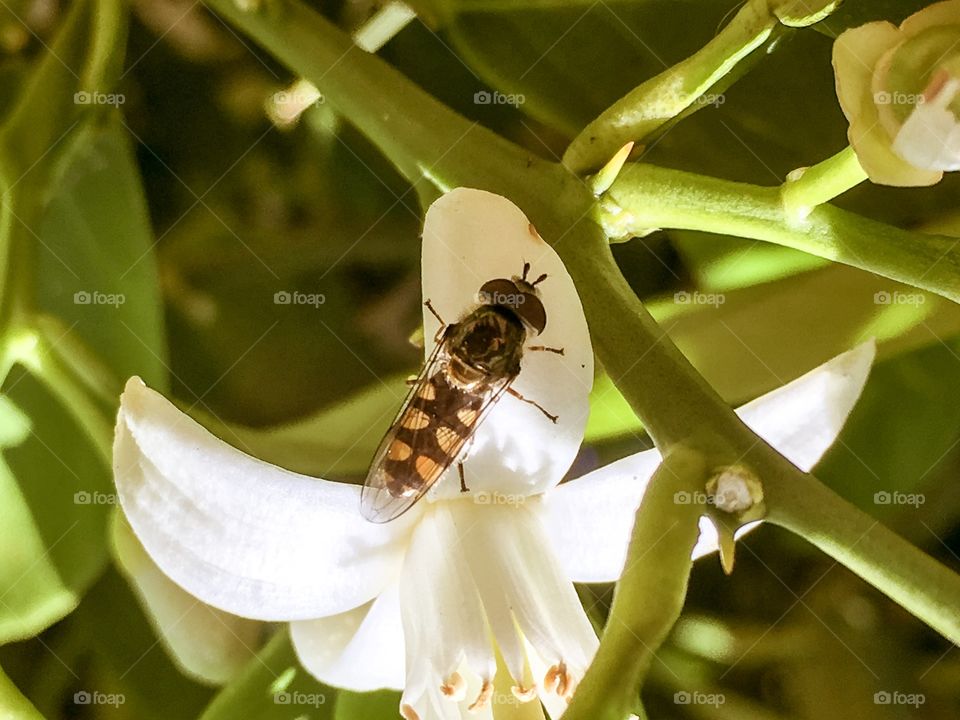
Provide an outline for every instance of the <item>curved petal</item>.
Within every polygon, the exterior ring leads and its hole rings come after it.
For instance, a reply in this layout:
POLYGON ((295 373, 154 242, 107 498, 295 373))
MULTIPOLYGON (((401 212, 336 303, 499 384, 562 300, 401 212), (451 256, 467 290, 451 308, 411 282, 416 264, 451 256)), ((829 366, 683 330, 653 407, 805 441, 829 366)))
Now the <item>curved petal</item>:
POLYGON ((360 692, 366 692, 384 688, 402 689, 404 682, 404 639, 401 621, 398 585, 392 584, 373 601, 345 613, 313 620, 291 622, 291 639, 297 654, 305 669, 322 682, 333 686, 360 692))
MULTIPOLYGON (((509 395, 502 396, 478 429, 464 465, 467 485, 474 491, 535 494, 557 483, 569 468, 581 444, 588 413, 588 396, 593 382, 593 355, 582 307, 569 274, 552 248, 541 238, 520 209, 504 197, 480 190, 461 188, 448 193, 432 204, 425 218, 422 258, 423 292, 446 323, 455 322, 478 305, 478 291, 487 280, 520 276, 525 262, 529 262, 531 280, 545 273, 547 278, 537 285, 546 313, 546 329, 538 336, 529 332, 520 373, 512 388, 559 417, 555 425, 535 407, 509 395), (529 350, 530 344, 564 349, 564 354, 529 350)), ((426 308, 424 316, 427 356, 431 352, 438 322, 426 308)), ((455 494, 460 490, 455 467, 437 489, 455 494)))
MULTIPOLYGON (((897 135, 893 145, 893 150, 914 166, 934 171, 954 171, 960 169, 960 124, 954 114, 941 102, 934 101, 917 105, 904 123, 897 135)), ((942 91, 952 99, 960 88, 960 80, 952 79, 948 81, 949 88, 942 91)))
POLYGON ((122 513, 116 511, 112 524, 112 539, 115 559, 147 611, 147 616, 171 658, 186 674, 203 683, 225 684, 256 654, 267 629, 263 623, 235 616, 209 606, 186 592, 167 577, 151 559, 133 533, 122 513))
POLYGON ((903 21, 900 26, 901 31, 907 36, 914 36, 931 27, 960 24, 960 0, 943 0, 945 1, 930 5, 912 14, 903 21))
MULTIPOLYGON (((550 666, 565 665, 574 683, 578 681, 591 661, 599 642, 572 584, 555 554, 542 522, 540 498, 531 498, 513 505, 478 506, 469 502, 451 502, 450 506, 461 542, 497 642, 515 679, 522 680, 522 659, 509 657, 507 651, 516 645, 517 630, 536 651, 537 656, 550 666), (495 623, 496 614, 510 617, 510 622, 495 623)), ((542 686, 543 674, 534 680, 542 686)))
POLYGON ((409 529, 419 513, 415 511, 389 525, 368 524, 359 513, 359 487, 302 476, 252 458, 220 441, 135 377, 128 382, 121 400, 114 445, 114 473, 122 507, 137 537, 160 568, 181 587, 210 605, 240 616, 264 620, 291 620, 313 618, 344 612, 370 600, 397 574, 409 529))
MULTIPOLYGON (((624 563, 636 509, 639 505, 648 482, 660 460, 658 450, 652 449, 620 460, 560 486, 546 495, 547 523, 552 546, 558 553, 572 579, 579 582, 609 582, 619 577, 624 563)), ((808 471, 831 445, 840 431, 862 390, 875 354, 874 342, 870 341, 831 360, 801 377, 743 406, 737 412, 748 426, 802 470, 808 471)), ((701 522, 701 538, 694 552, 694 557, 716 551, 716 535, 711 524, 701 522)))
POLYGON ((843 32, 834 43, 833 54, 837 96, 843 111, 849 122, 848 137, 863 168, 873 182, 897 186, 918 186, 935 184, 943 175, 938 172, 915 168, 895 153, 892 148, 893 139, 881 121, 877 103, 883 102, 882 89, 874 87, 874 74, 882 57, 898 44, 903 38, 901 31, 888 22, 878 20, 843 32))
MULTIPOLYGON (((484 687, 491 687, 496 668, 494 653, 485 622, 484 608, 465 553, 473 539, 456 525, 451 506, 470 503, 466 500, 432 503, 416 527, 400 580, 400 598, 406 656, 406 678, 402 704, 413 709, 420 718, 459 718, 461 709, 482 698, 477 681, 484 687)), ((488 697, 481 705, 490 705, 488 697)))

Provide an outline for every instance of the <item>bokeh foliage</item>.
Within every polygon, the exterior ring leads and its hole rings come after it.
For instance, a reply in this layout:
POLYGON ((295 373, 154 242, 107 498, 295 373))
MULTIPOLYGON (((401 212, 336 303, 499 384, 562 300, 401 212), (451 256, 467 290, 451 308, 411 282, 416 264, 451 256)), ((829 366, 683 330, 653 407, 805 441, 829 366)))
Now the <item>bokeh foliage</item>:
MULTIPOLYGON (((293 128, 274 127, 263 104, 295 78, 204 9, 179 2, 118 5, 113 19, 77 0, 40 13, 31 2, 11 3, 2 16, 0 175, 4 182, 5 294, 20 293, 42 317, 46 375, 15 358, 0 395, 0 667, 0 708, 15 718, 294 718, 272 695, 285 688, 323 695, 328 702, 295 715, 316 718, 392 718, 396 695, 359 696, 321 687, 298 667, 282 630, 226 689, 205 688, 183 676, 163 653, 131 592, 110 562, 106 541, 110 506, 77 499, 112 492, 108 464, 85 424, 114 412, 107 394, 82 407, 50 389, 63 374, 95 388, 139 374, 234 445, 293 470, 356 481, 403 394, 403 377, 415 370, 421 353, 408 340, 419 329, 419 199, 374 147, 323 101, 310 107, 293 128), (91 79, 124 95, 121 107, 77 104, 91 79), (93 688, 127 698, 117 707, 76 705, 74 693, 93 688), (274 294, 287 291, 321 293, 318 307, 276 305, 274 294), (120 306, 77 304, 77 292, 123 293, 120 306)), ((659 232, 614 247, 618 263, 632 286, 706 378, 734 404, 756 396, 869 336, 879 337, 881 360, 849 425, 817 472, 831 487, 949 565, 960 563, 960 409, 960 310, 933 294, 909 308, 876 305, 874 294, 907 289, 853 268, 835 266, 795 251, 729 237, 679 231, 659 232), (877 505, 874 493, 894 490, 923 494, 919 507, 877 505), (720 306, 677 304, 673 293, 696 290, 724 294, 720 306)), ((876 691, 920 692, 928 699, 915 717, 951 718, 960 710, 960 654, 932 632, 846 571, 787 534, 764 527, 744 543, 733 578, 725 578, 711 559, 697 564, 685 613, 645 691, 651 717, 900 718, 912 709, 873 703, 876 691), (697 689, 724 693, 724 707, 677 706, 673 694, 697 689)), ((415 2, 420 15, 379 54, 453 109, 553 161, 581 127, 640 81, 691 54, 714 35, 736 5, 728 0, 514 1, 415 2), (476 104, 475 93, 495 90, 523 97, 520 106, 476 104)), ((810 29, 779 32, 717 103, 669 127, 642 155, 651 163, 747 182, 769 184, 844 147, 846 127, 834 94, 829 48, 838 31, 872 18, 898 20, 923 3, 849 0, 838 13, 810 29)), ((934 188, 904 191, 862 184, 836 204, 896 225, 960 235, 955 203, 960 183, 950 176, 934 188)), ((642 429, 608 378, 600 376, 595 391, 587 444, 574 472, 647 446, 642 429)), ((320 2, 313 5, 348 30, 367 17, 367 4, 320 2)), ((610 588, 582 588, 601 623, 610 588)))

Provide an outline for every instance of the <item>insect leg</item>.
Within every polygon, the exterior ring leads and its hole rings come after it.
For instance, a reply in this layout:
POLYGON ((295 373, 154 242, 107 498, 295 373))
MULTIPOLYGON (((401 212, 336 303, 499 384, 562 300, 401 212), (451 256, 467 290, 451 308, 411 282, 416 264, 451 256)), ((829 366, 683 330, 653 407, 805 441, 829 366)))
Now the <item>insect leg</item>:
POLYGON ((438 321, 442 327, 446 325, 445 322, 433 306, 431 300, 427 299, 424 304, 431 312, 438 321))
POLYGON ((531 345, 526 349, 533 351, 546 351, 555 353, 561 355, 565 355, 564 348, 555 348, 542 345, 531 345))
POLYGON ((433 306, 431 300, 427 299, 424 303, 424 306, 427 307, 440 324, 434 338, 435 342, 438 342, 447 325, 433 306))
POLYGON ((550 413, 544 408, 536 402, 525 397, 513 388, 508 387, 507 392, 514 397, 522 401, 532 405, 538 409, 555 424, 559 417, 550 413))
POLYGON ((464 474, 463 462, 459 460, 458 465, 458 470, 460 482, 460 488, 462 493, 469 492, 469 488, 466 486, 464 474))

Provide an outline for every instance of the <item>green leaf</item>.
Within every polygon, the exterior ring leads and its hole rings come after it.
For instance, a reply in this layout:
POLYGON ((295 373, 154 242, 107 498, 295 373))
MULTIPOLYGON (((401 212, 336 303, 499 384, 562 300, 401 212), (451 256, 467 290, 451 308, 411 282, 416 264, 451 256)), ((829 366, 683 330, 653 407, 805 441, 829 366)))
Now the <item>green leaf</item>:
POLYGON ((388 690, 365 693, 357 693, 346 691, 340 691, 337 698, 334 720, 384 720, 397 717, 400 703, 400 693, 388 690))
POLYGON ((371 385, 332 407, 293 422, 262 429, 227 423, 207 413, 195 409, 191 412, 201 424, 226 442, 253 456, 297 472, 326 478, 355 476, 365 473, 377 446, 387 430, 408 390, 403 375, 390 377, 371 385))
POLYGON ((160 720, 197 717, 213 696, 213 690, 191 680, 180 671, 167 656, 128 585, 115 569, 110 568, 92 588, 70 620, 79 627, 84 648, 89 650, 92 657, 98 690, 105 693, 122 693, 125 697, 124 709, 139 720, 160 720), (107 627, 122 628, 122 632, 104 632, 107 627))
POLYGON ((278 633, 235 679, 220 692, 202 715, 199 720, 235 720, 240 717, 246 720, 328 720, 334 717, 334 708, 337 698, 337 691, 316 681, 298 663, 286 629, 278 633))
POLYGON ((884 521, 898 520, 905 533, 920 543, 936 542, 929 531, 917 523, 920 509, 935 514, 933 490, 938 487, 950 487, 955 473, 955 463, 950 454, 957 442, 960 425, 960 405, 955 401, 960 394, 960 375, 957 371, 957 356, 960 346, 954 331, 954 339, 939 342, 878 364, 839 442, 834 445, 817 472, 848 499, 884 521), (907 503, 876 501, 875 492, 927 494, 921 507, 907 503))
POLYGON ((154 241, 132 147, 117 114, 100 121, 92 117, 78 126, 69 152, 58 162, 57 186, 38 226, 38 234, 44 248, 36 257, 37 284, 36 297, 37 309, 61 319, 88 346, 96 349, 120 380, 137 373, 156 389, 165 390, 167 383, 162 307, 155 261, 151 251, 154 241))
POLYGON ((30 419, 30 433, 18 446, 5 448, 0 468, 0 644, 36 634, 74 609, 85 589, 95 580, 107 562, 105 528, 109 508, 113 501, 111 475, 92 445, 84 441, 82 430, 53 395, 38 380, 22 369, 15 369, 4 388, 5 395, 30 419))
POLYGON ((27 699, 23 697, 15 686, 0 668, 0 719, 5 720, 43 720, 43 716, 39 713, 27 699))

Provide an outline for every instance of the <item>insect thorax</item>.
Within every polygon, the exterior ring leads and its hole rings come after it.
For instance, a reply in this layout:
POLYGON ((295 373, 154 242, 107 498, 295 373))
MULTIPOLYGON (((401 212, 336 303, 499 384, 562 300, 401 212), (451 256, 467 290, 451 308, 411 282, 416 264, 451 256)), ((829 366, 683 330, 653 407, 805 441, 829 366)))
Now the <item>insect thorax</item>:
POLYGON ((526 331, 523 323, 512 310, 500 306, 482 305, 457 324, 451 327, 449 373, 455 382, 465 387, 470 387, 492 376, 501 377, 516 375, 519 371, 526 331))

